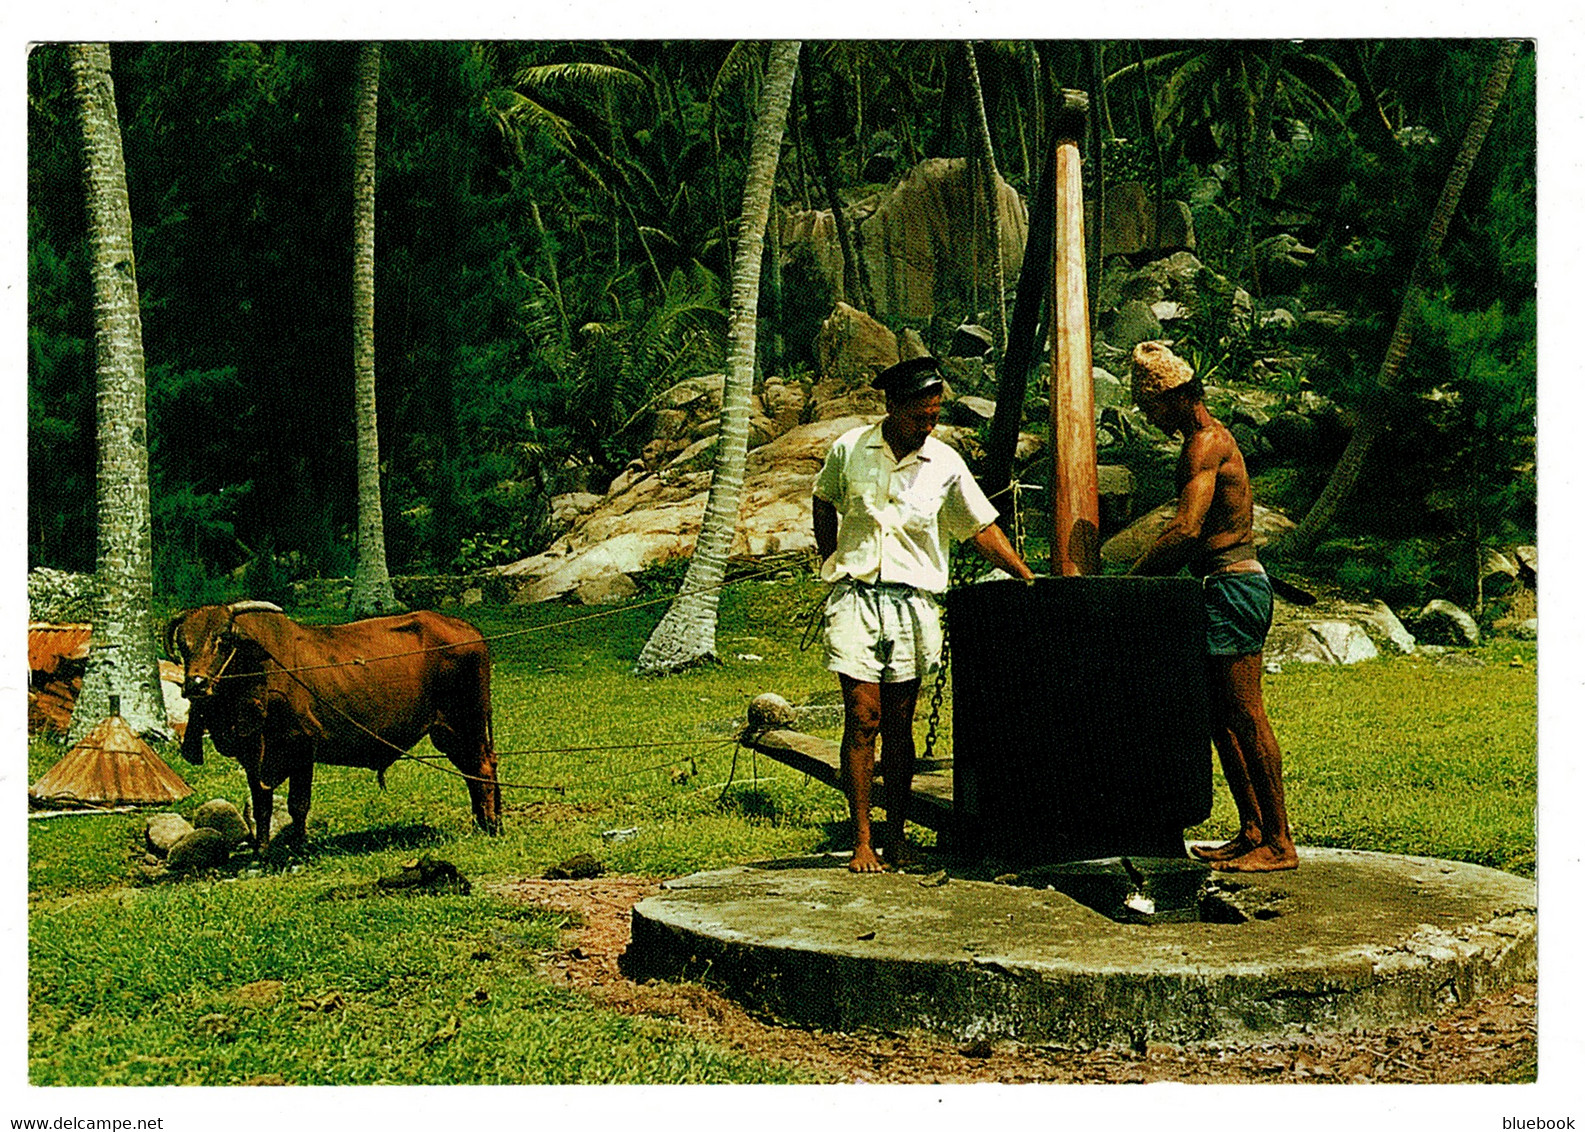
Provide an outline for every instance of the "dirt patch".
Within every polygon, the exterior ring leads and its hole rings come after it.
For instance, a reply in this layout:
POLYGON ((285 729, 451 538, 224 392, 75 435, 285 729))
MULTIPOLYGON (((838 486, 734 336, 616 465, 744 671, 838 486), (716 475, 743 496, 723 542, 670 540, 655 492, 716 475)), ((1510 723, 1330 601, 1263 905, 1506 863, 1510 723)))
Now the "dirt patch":
POLYGON ((919 1083, 999 1082, 1122 1083, 1173 1081, 1196 1083, 1450 1083, 1534 1081, 1537 1061, 1535 983, 1511 987, 1432 1019, 1375 1030, 1311 1035, 1277 1041, 1184 1047, 1153 1043, 1136 1050, 1063 1051, 1005 1041, 961 1044, 927 1033, 827 1033, 780 1025, 697 983, 634 982, 622 974, 618 960, 629 943, 632 905, 659 890, 659 880, 605 876, 591 880, 516 879, 479 886, 501 896, 576 915, 582 923, 565 931, 560 947, 542 963, 543 973, 556 985, 567 986, 618 1012, 675 1020, 701 1040, 765 1060, 794 1065, 818 1077, 850 1082, 919 1083))

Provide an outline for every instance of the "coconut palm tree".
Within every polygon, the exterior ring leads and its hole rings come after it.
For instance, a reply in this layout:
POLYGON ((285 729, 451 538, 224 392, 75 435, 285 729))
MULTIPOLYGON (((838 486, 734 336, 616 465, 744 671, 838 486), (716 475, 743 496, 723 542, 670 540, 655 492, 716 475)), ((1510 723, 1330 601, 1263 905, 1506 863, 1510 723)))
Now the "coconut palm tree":
POLYGON ((502 77, 511 85, 491 90, 485 104, 509 148, 522 160, 527 139, 537 136, 547 140, 568 161, 586 183, 609 193, 614 165, 611 154, 594 139, 601 132, 609 139, 616 137, 616 124, 608 119, 617 100, 634 98, 650 90, 641 72, 619 64, 593 61, 545 62, 531 58, 506 62, 495 47, 483 44, 478 49, 490 68, 510 72, 502 77))
POLYGON ((841 203, 834 168, 825 139, 824 131, 815 122, 815 100, 809 70, 807 65, 799 71, 798 77, 804 116, 809 125, 806 136, 811 140, 827 204, 832 213, 844 264, 841 299, 866 312, 873 311, 874 305, 866 265, 856 246, 848 216, 841 203))
POLYGON ((153 738, 169 738, 159 679, 152 620, 152 550, 146 417, 145 369, 129 200, 108 43, 74 44, 69 53, 82 133, 95 327, 97 474, 97 609, 86 672, 72 719, 70 741, 75 742, 111 712, 113 697, 120 713, 136 731, 153 738))
POLYGON ((616 61, 587 60, 544 62, 532 57, 512 65, 501 62, 497 48, 480 47, 486 63, 494 68, 510 68, 510 86, 491 90, 485 103, 511 152, 521 161, 530 136, 546 139, 584 183, 611 199, 614 247, 620 250, 620 214, 628 217, 657 287, 664 289, 664 278, 651 248, 649 232, 639 222, 631 204, 635 189, 642 188, 651 199, 662 196, 641 164, 625 155, 618 118, 618 105, 639 104, 652 119, 658 96, 653 84, 635 62, 610 44, 591 44, 586 50, 616 61))
POLYGON ((1193 137, 1209 135, 1225 145, 1219 133, 1231 127, 1240 202, 1239 229, 1235 260, 1249 263, 1254 209, 1267 188, 1267 136, 1274 112, 1282 107, 1294 115, 1328 118, 1343 128, 1359 98, 1355 87, 1337 62, 1303 43, 1206 40, 1136 60, 1112 72, 1105 81, 1110 86, 1138 88, 1145 83, 1156 84, 1152 133, 1166 132, 1180 156, 1193 137))
MULTIPOLYGON (((1246 138, 1253 128, 1258 90, 1264 85, 1273 54, 1271 42, 1255 40, 1231 41, 1205 40, 1134 61, 1108 74, 1107 86, 1128 85, 1147 77, 1160 82, 1154 103, 1156 128, 1169 130, 1176 151, 1182 153, 1186 139, 1196 127, 1243 119, 1246 138)), ((1342 126, 1358 98, 1356 89, 1335 61, 1303 44, 1288 44, 1277 59, 1279 100, 1294 113, 1327 117, 1342 126)))
POLYGON ((348 607, 357 614, 373 614, 398 608, 387 567, 380 486, 375 383, 374 331, 374 202, 376 115, 381 46, 370 42, 359 49, 354 71, 353 282, 353 314, 354 394, 357 460, 357 555, 348 607))
POLYGON ((1000 176, 995 158, 973 43, 964 42, 962 51, 972 97, 972 127, 970 132, 976 143, 978 180, 982 188, 988 260, 992 275, 993 347, 993 361, 999 372, 1007 341, 1007 315, 1004 273, 1001 254, 999 187, 1000 176))
POLYGON ((553 280, 531 277, 519 314, 538 369, 559 387, 565 399, 565 421, 576 450, 591 456, 608 476, 614 476, 628 461, 643 438, 632 435, 660 395, 681 380, 720 367, 725 327, 717 278, 696 263, 690 268, 673 270, 664 292, 654 297, 622 296, 635 288, 585 276, 577 282, 589 289, 604 282, 606 295, 585 301, 620 309, 611 316, 574 323, 553 280))
POLYGON ((1391 393, 1411 344, 1434 265, 1457 208, 1462 191, 1482 147, 1513 72, 1522 45, 1516 41, 1503 43, 1490 71, 1462 143, 1431 218, 1410 277, 1395 327, 1376 378, 1376 387, 1323 492, 1298 526, 1272 550, 1286 558, 1300 557, 1312 549, 1354 487, 1375 439, 1385 432, 1390 422, 1391 393))
POLYGON ((642 649, 635 670, 642 674, 661 674, 715 658, 718 594, 738 517, 747 456, 747 436, 754 371, 758 290, 763 241, 800 47, 796 40, 772 43, 753 135, 743 198, 741 227, 734 257, 726 371, 717 456, 700 534, 679 594, 642 649))

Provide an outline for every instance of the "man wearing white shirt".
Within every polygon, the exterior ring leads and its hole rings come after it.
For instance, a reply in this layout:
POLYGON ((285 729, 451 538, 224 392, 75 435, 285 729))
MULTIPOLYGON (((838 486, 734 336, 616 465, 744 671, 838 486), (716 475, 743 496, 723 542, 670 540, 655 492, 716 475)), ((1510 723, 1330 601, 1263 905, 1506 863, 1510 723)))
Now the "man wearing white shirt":
POLYGON ((943 638, 937 597, 949 586, 946 539, 970 540, 987 560, 1018 578, 1033 581, 1033 575, 996 523, 997 514, 956 452, 930 435, 939 419, 943 383, 935 357, 904 360, 879 374, 872 384, 886 395, 886 415, 880 423, 851 430, 835 442, 814 485, 814 525, 824 581, 834 584, 824 612, 827 669, 838 673, 846 713, 841 750, 842 776, 855 826, 855 844, 849 870, 876 873, 902 862, 905 818, 914 770, 913 718, 922 677, 938 669, 943 638), (885 830, 878 840, 871 839, 870 800, 877 735, 885 749, 885 830))

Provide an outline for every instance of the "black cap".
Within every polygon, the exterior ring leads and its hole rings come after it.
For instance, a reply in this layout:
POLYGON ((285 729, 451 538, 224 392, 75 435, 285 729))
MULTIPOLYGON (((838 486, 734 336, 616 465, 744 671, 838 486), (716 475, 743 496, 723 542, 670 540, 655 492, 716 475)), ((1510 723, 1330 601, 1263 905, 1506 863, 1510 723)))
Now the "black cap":
POLYGON ((873 379, 872 386, 892 397, 908 398, 944 384, 939 368, 939 360, 932 356, 927 355, 903 361, 884 370, 873 379))

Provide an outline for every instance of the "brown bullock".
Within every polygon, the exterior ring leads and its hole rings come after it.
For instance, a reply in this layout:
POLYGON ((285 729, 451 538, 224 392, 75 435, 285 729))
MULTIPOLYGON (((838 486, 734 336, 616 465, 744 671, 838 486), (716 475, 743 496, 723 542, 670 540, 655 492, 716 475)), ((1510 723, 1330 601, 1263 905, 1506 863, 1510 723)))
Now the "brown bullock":
POLYGON ((466 778, 475 819, 489 833, 499 832, 500 802, 491 719, 489 650, 478 630, 465 622, 426 611, 323 627, 298 625, 267 601, 243 601, 188 610, 172 619, 165 628, 166 650, 184 665, 184 693, 192 707, 181 751, 190 762, 202 762, 202 737, 207 729, 219 753, 237 760, 248 776, 258 847, 269 845, 274 788, 289 782, 287 806, 292 822, 285 836, 301 842, 311 798, 315 762, 374 769, 383 783, 385 770, 427 734, 466 778))

